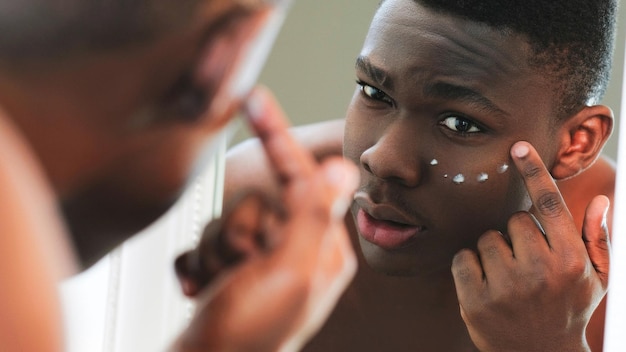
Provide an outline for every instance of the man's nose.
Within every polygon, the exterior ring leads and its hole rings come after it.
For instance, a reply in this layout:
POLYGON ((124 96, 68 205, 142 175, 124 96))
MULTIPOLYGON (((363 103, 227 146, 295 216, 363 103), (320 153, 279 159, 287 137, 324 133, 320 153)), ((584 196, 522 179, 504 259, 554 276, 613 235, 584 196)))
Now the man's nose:
POLYGON ((362 153, 360 160, 361 163, 366 170, 378 178, 399 183, 407 187, 417 187, 422 179, 419 152, 419 136, 405 123, 398 121, 388 127, 376 143, 362 153))

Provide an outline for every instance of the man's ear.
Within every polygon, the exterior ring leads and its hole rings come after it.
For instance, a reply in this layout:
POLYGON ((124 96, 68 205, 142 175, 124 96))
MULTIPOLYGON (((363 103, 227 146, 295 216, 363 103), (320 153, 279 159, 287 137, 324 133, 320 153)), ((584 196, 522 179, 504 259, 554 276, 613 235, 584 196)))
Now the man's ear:
POLYGON ((610 108, 600 105, 588 106, 584 108, 579 112, 562 123, 558 130, 557 134, 560 139, 560 146, 551 171, 552 176, 556 179, 564 179, 575 176, 586 169, 596 160, 607 140, 611 134, 613 127, 613 114, 610 108))

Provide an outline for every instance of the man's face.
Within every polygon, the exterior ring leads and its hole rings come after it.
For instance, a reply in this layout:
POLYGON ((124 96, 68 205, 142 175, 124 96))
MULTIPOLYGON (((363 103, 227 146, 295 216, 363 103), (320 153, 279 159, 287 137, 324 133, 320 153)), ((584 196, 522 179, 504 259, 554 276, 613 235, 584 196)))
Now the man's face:
POLYGON ((97 236, 124 239, 147 225, 163 213, 176 199, 192 173, 199 168, 198 159, 211 141, 211 137, 228 122, 236 106, 230 99, 217 99, 230 75, 241 49, 255 31, 255 22, 233 1, 201 1, 193 18, 146 44, 126 49, 87 54, 62 63, 39 74, 24 73, 17 82, 24 82, 26 100, 12 93, 14 88, 4 85, 1 104, 12 116, 18 116, 21 125, 39 156, 61 200, 70 229, 82 246, 98 246, 97 236))
POLYGON ((429 10, 411 0, 387 0, 377 12, 356 65, 358 85, 348 111, 344 144, 344 155, 360 165, 362 181, 352 210, 357 225, 361 247, 367 261, 375 269, 389 274, 410 275, 448 274, 453 255, 462 248, 474 248, 478 237, 489 228, 506 232, 507 219, 516 211, 529 209, 530 204, 523 184, 509 157, 509 148, 518 140, 532 142, 550 168, 558 148, 558 142, 552 139, 557 126, 552 114, 554 97, 548 80, 528 67, 527 43, 518 36, 503 34, 484 26, 429 10))

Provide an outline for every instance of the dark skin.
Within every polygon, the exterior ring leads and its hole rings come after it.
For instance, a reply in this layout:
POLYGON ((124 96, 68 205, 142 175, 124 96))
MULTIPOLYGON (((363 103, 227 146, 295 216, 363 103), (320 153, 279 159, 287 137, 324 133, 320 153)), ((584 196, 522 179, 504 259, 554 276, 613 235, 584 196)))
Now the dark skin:
MULTIPOLYGON (((377 12, 361 53, 356 72, 359 84, 347 113, 343 154, 360 166, 361 182, 353 207, 356 229, 355 245, 361 249, 359 273, 322 330, 304 350, 311 351, 416 351, 520 350, 586 350, 585 325, 605 293, 608 258, 605 230, 601 223, 609 201, 594 195, 612 191, 610 186, 575 195, 581 186, 595 181, 584 174, 562 183, 576 218, 565 211, 535 216, 549 233, 545 240, 530 215, 547 189, 551 195, 559 194, 551 179, 569 179, 593 165, 612 128, 612 112, 604 106, 581 106, 579 112, 559 120, 553 115, 557 105, 554 83, 546 75, 529 65, 526 39, 514 34, 506 35, 478 24, 433 12, 407 0, 387 0, 377 12), (412 228, 414 234, 401 243, 384 238, 390 227, 400 234, 412 228), (530 151, 522 158, 512 156, 512 146, 523 140, 530 151), (460 172, 468 178, 461 184, 455 184, 451 178, 460 172), (362 209, 376 220, 358 221, 362 209), (490 178, 481 184, 475 177, 486 171, 490 178), (496 171, 504 162, 511 167, 504 173, 496 171), (563 318, 574 317, 572 324, 564 325, 563 318), (483 277, 496 278, 481 284, 483 277), (528 174, 528 168, 542 171, 528 174), (581 232, 583 218, 588 225, 581 232), (513 265, 509 257, 519 258, 513 265), (490 258, 483 263, 476 258, 490 258)), ((602 319, 597 319, 587 328, 593 350, 601 350, 602 319)), ((612 169, 602 161, 587 172, 601 172, 602 185, 612 185, 612 169)), ((559 195, 547 203, 564 208, 559 195)), ((243 179, 243 168, 233 173, 243 179)))
MULTIPOLYGON (((595 159, 598 145, 603 144, 611 128, 610 110, 602 107, 590 107, 564 121, 556 121, 552 82, 527 64, 528 52, 524 38, 515 35, 503 36, 497 32, 471 22, 436 14, 409 1, 393 1, 384 3, 373 22, 361 53, 362 64, 357 64, 357 78, 364 83, 357 91, 348 110, 343 155, 361 165, 362 182, 353 209, 356 218, 361 208, 379 220, 400 220, 403 226, 421 226, 419 233, 401 247, 386 249, 360 236, 359 241, 365 260, 373 270, 388 274, 414 275, 415 292, 408 296, 403 309, 415 309, 416 318, 436 305, 438 300, 447 298, 448 302, 426 319, 418 318, 426 325, 411 332, 424 338, 411 338, 408 330, 405 341, 431 341, 430 350, 452 350, 465 348, 445 344, 458 343, 468 336, 462 331, 459 313, 448 309, 458 303, 453 295, 443 293, 451 290, 450 264, 455 254, 464 247, 482 250, 479 239, 487 230, 494 229, 511 236, 510 219, 515 212, 529 210, 530 205, 526 187, 519 173, 513 171, 500 174, 495 170, 503 163, 511 164, 509 150, 516 141, 527 140, 534 146, 554 177, 565 178, 580 172, 582 165, 595 159), (484 171, 490 174, 489 181, 482 183, 470 179, 459 186, 441 175, 461 173, 473 177, 484 171), (432 158, 438 159, 439 165, 430 166, 432 158), (433 298, 432 291, 441 293, 433 298), (412 44, 398 46, 397 42, 412 44)), ((595 306, 599 301, 599 290, 590 295, 595 306)), ((393 341, 393 332, 386 338, 372 333, 383 341, 393 341)))
MULTIPOLYGON (((528 199, 520 175, 511 171, 500 175, 495 171, 500 163, 509 162, 508 150, 516 140, 529 140, 543 153, 545 162, 554 166, 558 146, 550 142, 558 128, 551 117, 553 96, 532 94, 551 85, 525 64, 524 41, 520 38, 503 38, 474 24, 434 15, 409 2, 395 1, 384 5, 379 11, 366 40, 357 68, 357 78, 364 83, 357 91, 348 111, 343 155, 361 165, 362 184, 355 198, 354 217, 362 209, 379 220, 389 219, 406 225, 426 228, 407 243, 397 248, 383 248, 359 236, 359 243, 367 263, 376 271, 392 275, 412 275, 414 279, 375 278, 359 274, 353 287, 355 296, 338 308, 338 316, 360 315, 386 316, 401 322, 388 329, 371 317, 363 324, 351 324, 339 317, 341 330, 328 327, 309 345, 311 350, 340 350, 348 346, 367 349, 374 345, 394 350, 471 350, 472 346, 458 311, 454 308, 458 303, 450 273, 451 259, 462 248, 475 248, 479 237, 491 227, 506 233, 509 216, 516 211, 529 209, 528 199), (436 84, 449 84, 478 92, 480 96, 466 95, 452 100, 442 94, 420 94, 436 84), (472 182, 456 186, 440 174, 478 174, 487 169, 493 176, 483 184, 472 182), (370 338, 357 340, 348 336, 358 333, 370 338), (356 311, 340 313, 343 307, 353 307, 356 311), (438 159, 439 165, 430 166, 432 158, 438 159), (393 292, 390 297, 376 287, 393 292), (397 47, 396 42, 414 43, 397 47), (464 199, 472 199, 470 207, 464 199)), ((450 86, 447 91, 464 91, 450 86)))
POLYGON ((355 198, 354 216, 361 209, 376 217, 375 205, 385 205, 391 214, 379 214, 382 218, 396 215, 404 224, 425 227, 421 234, 404 247, 387 251, 361 238, 360 243, 368 263, 378 271, 391 274, 427 276, 432 273, 436 277, 449 273, 448 267, 452 257, 460 248, 473 247, 481 234, 491 228, 505 229, 508 218, 515 211, 529 209, 529 201, 519 175, 509 172, 498 174, 499 165, 509 163, 508 150, 517 140, 528 140, 546 155, 547 163, 553 164, 557 146, 551 141, 556 129, 551 117, 553 96, 549 94, 536 96, 533 92, 546 90, 550 83, 526 64, 525 42, 520 38, 504 37, 473 23, 444 16, 438 16, 407 1, 393 1, 379 9, 361 52, 356 74, 364 89, 358 88, 347 112, 344 145, 344 156, 360 165, 363 182, 355 198), (462 185, 453 184, 452 178, 461 172, 469 179, 462 185), (490 177, 486 183, 476 182, 474 177, 485 171, 490 177), (429 164, 435 158, 440 163, 434 167, 429 164), (396 42, 411 43, 399 47, 396 42), (468 126, 455 127, 454 123, 468 126))

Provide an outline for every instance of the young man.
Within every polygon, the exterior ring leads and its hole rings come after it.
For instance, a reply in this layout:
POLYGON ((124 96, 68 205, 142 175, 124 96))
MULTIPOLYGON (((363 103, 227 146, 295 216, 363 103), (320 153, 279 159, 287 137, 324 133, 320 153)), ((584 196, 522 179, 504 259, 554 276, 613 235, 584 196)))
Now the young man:
MULTIPOLYGON (((539 1, 507 2, 482 0, 470 1, 385 0, 377 11, 356 64, 357 88, 347 114, 342 153, 361 167, 361 183, 352 206, 355 245, 361 250, 359 273, 325 326, 305 351, 465 351, 478 349, 495 351, 534 350, 564 351, 601 350, 602 319, 589 320, 607 290, 608 254, 606 225, 607 198, 596 194, 612 193, 613 169, 604 162, 594 164, 612 128, 612 113, 607 107, 596 105, 602 95, 611 65, 615 1, 539 1), (562 181, 564 196, 576 217, 572 218, 552 178, 562 181)), ((231 184, 257 183, 263 179, 250 161, 256 158, 249 147, 233 151, 228 179, 231 184)), ((339 141, 331 138, 311 147, 323 149, 339 141)), ((316 137, 329 137, 309 130, 316 137)))
MULTIPOLYGON (((215 0, 156 0, 100 2, 29 0, 0 2, 0 185, 2 196, 0 216, 0 315, 0 349, 12 351, 62 351, 63 347, 55 282, 78 266, 87 266, 118 244, 157 219, 175 202, 214 134, 222 128, 242 102, 230 96, 236 69, 276 2, 215 0)), ((248 97, 246 112, 264 142, 278 176, 283 181, 281 195, 285 213, 267 229, 270 236, 284 239, 279 247, 222 277, 219 284, 204 292, 198 301, 198 314, 173 348, 188 351, 211 350, 274 350, 301 345, 320 325, 355 272, 355 261, 342 220, 358 178, 355 169, 337 159, 318 166, 310 155, 300 149, 290 137, 278 107, 267 92, 260 89, 248 97), (302 248, 316 248, 303 257, 302 248), (310 201, 301 205, 301 197, 310 201)), ((238 218, 231 218, 232 226, 244 226, 257 215, 254 208, 238 208, 238 218)))

